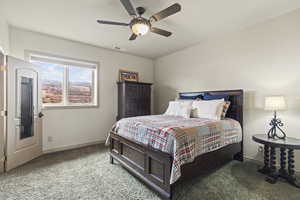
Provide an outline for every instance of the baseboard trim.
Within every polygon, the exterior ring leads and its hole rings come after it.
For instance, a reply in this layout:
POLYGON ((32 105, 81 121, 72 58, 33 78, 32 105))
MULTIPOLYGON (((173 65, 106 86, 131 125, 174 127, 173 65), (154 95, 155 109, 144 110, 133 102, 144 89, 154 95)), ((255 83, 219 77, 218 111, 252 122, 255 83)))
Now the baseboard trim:
MULTIPOLYGON (((265 164, 263 162, 250 157, 244 156, 244 158, 245 160, 253 163, 258 164, 263 166, 265 164)), ((300 176, 300 171, 295 169, 295 174, 299 176, 300 176)), ((277 169, 281 166, 277 165, 276 165, 277 169)))
POLYGON ((100 144, 105 144, 105 141, 101 140, 97 141, 96 141, 80 144, 79 144, 64 146, 55 148, 43 151, 43 154, 48 154, 58 152, 69 150, 76 149, 89 146, 100 144))

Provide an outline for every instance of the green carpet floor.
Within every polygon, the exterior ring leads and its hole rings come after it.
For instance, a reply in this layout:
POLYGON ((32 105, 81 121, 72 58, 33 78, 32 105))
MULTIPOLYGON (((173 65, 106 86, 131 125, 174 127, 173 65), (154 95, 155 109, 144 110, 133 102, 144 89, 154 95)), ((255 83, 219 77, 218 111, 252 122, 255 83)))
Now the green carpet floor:
MULTIPOLYGON (((137 200, 161 199, 159 197, 121 167, 117 164, 113 165, 109 164, 109 157, 105 148, 97 146, 63 152, 46 155, 34 160, 27 164, 0 176, 0 200, 40 200, 44 199, 55 200, 99 200, 116 200, 120 199, 137 200)), ((196 199, 203 200, 285 200, 289 199, 294 200, 300 200, 300 189, 295 188, 283 182, 272 185, 264 181, 264 177, 256 172, 258 166, 252 163, 246 162, 242 163, 234 161, 221 168, 205 176, 199 177, 176 186, 174 199, 192 200, 196 199)))

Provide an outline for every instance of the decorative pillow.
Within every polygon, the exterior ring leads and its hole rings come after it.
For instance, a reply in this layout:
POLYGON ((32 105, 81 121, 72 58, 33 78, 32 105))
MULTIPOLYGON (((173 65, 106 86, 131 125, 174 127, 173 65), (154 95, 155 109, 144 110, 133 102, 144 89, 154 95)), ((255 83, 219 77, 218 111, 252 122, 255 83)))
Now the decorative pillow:
POLYGON ((210 100, 225 99, 223 100, 228 101, 229 99, 229 95, 225 94, 216 95, 212 95, 207 93, 203 96, 203 100, 210 100))
POLYGON ((191 99, 189 100, 202 99, 204 94, 205 93, 181 93, 180 95, 179 93, 179 98, 182 99, 191 99))
POLYGON ((194 109, 193 112, 193 116, 197 118, 205 118, 209 119, 220 120, 223 109, 224 103, 224 99, 218 99, 220 100, 200 101, 194 101, 192 107, 194 109))
POLYGON ((223 109, 221 115, 221 119, 225 119, 226 114, 230 106, 231 102, 229 101, 225 101, 223 105, 223 109))
POLYGON ((185 118, 190 118, 192 108, 191 104, 184 102, 174 101, 170 101, 167 110, 164 114, 164 115, 181 116, 185 118))

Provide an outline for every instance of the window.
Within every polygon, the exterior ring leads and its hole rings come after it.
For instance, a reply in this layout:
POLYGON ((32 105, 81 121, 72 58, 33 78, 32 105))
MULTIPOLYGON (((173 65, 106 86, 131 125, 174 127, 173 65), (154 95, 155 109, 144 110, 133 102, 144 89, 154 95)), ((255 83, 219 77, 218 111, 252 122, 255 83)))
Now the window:
POLYGON ((63 99, 64 79, 65 67, 57 64, 45 63, 47 62, 32 61, 32 63, 39 66, 41 71, 42 97, 43 104, 63 104, 63 99))
POLYGON ((74 66, 69 66, 69 74, 68 101, 71 103, 82 103, 80 104, 87 103, 92 103, 93 101, 93 86, 92 88, 93 82, 94 71, 93 69, 85 68, 74 66))
POLYGON ((86 62, 61 58, 57 57, 51 57, 43 55, 31 54, 29 56, 29 61, 39 67, 41 75, 42 95, 43 106, 48 107, 67 106, 97 106, 97 71, 98 67, 96 63, 90 62, 86 62))

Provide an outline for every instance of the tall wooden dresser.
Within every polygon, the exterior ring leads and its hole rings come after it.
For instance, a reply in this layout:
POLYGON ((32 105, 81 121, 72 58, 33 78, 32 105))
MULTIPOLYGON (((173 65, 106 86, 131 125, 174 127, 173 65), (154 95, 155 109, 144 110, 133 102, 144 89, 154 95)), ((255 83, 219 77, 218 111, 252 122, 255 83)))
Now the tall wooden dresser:
POLYGON ((137 116, 150 115, 151 113, 151 83, 134 82, 128 81, 117 82, 118 86, 118 113, 117 120, 124 118, 137 116))

